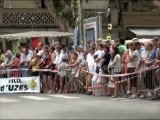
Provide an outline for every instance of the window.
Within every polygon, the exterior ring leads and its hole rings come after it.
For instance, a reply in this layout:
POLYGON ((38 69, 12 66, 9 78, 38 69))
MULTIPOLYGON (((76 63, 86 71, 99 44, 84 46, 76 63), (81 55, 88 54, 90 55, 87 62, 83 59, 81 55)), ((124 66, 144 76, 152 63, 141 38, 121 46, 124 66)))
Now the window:
POLYGON ((45 0, 41 0, 41 8, 46 8, 44 1, 45 0))
POLYGON ((123 7, 124 11, 128 11, 129 5, 129 3, 128 2, 124 2, 124 6, 123 4, 124 8, 123 7))

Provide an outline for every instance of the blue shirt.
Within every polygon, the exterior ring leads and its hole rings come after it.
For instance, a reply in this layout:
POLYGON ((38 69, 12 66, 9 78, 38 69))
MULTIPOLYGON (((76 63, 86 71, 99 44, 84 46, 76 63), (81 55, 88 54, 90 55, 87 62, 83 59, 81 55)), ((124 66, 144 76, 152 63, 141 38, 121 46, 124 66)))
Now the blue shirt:
POLYGON ((155 48, 152 53, 151 59, 153 60, 156 59, 157 49, 158 48, 155 48))

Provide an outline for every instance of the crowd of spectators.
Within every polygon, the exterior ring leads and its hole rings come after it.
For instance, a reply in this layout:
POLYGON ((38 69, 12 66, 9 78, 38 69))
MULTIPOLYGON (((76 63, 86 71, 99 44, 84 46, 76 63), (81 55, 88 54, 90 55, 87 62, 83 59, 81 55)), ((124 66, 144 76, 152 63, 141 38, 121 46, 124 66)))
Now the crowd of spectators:
MULTIPOLYGON (((58 40, 52 45, 50 46, 39 43, 37 48, 30 48, 27 46, 19 46, 19 53, 13 55, 11 50, 4 51, 0 49, 0 57, 1 77, 12 77, 10 76, 18 77, 41 76, 42 88, 42 92, 47 93, 51 93, 58 92, 63 93, 65 92, 70 93, 77 92, 95 95, 102 95, 115 97, 122 96, 133 98, 137 96, 138 89, 140 84, 146 89, 157 89, 157 84, 160 85, 160 68, 154 69, 155 74, 149 74, 154 72, 150 70, 141 75, 135 72, 142 70, 146 68, 154 65, 155 67, 160 66, 160 39, 157 37, 152 39, 153 40, 146 44, 141 43, 137 38, 133 39, 129 43, 125 44, 125 40, 121 38, 113 41, 105 41, 98 39, 95 44, 93 41, 87 42, 87 49, 85 52, 82 46, 78 46, 76 49, 72 46, 67 47, 61 44, 58 40), (114 75, 121 74, 128 74, 131 73, 136 73, 127 76, 115 77, 114 75), (11 70, 13 69, 18 69, 13 71, 7 72, 4 70, 11 70), (104 75, 113 75, 109 77, 104 75), (45 69, 47 71, 42 71, 45 69), (153 77, 148 77, 151 75, 153 77)), ((160 99, 157 92, 152 95, 152 99, 160 99)))

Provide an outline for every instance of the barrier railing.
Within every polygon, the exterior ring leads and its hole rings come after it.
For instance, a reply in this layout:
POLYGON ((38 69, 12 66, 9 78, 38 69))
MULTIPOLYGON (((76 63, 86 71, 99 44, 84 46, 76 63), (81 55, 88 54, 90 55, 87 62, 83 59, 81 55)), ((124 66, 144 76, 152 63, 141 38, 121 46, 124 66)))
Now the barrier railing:
MULTIPOLYGON (((137 91, 138 89, 137 95, 138 97, 141 93, 142 94, 146 97, 150 96, 148 95, 148 91, 149 92, 153 93, 156 89, 160 87, 160 81, 157 80, 156 75, 156 70, 159 69, 160 69, 160 67, 152 66, 145 68, 138 71, 132 72, 134 73, 119 74, 107 75, 103 74, 89 73, 88 75, 82 74, 84 75, 79 75, 78 73, 78 77, 76 76, 77 74, 75 76, 71 76, 70 72, 69 74, 69 69, 65 69, 68 71, 67 78, 72 79, 70 83, 73 83, 75 88, 75 91, 79 91, 80 90, 79 88, 87 90, 90 89, 100 92, 105 91, 104 89, 118 87, 119 88, 116 88, 118 92, 123 90, 126 91, 129 84, 129 81, 135 78, 137 78, 137 91), (89 75, 96 76, 97 76, 97 78, 94 82, 97 83, 93 85, 93 81, 92 82, 92 86, 88 84, 89 79, 89 75), (122 85, 122 88, 119 87, 121 87, 122 85), (103 77, 103 81, 102 79, 103 77), (116 79, 118 80, 115 80, 116 79)), ((31 69, 9 69, 3 70, 5 69, 0 69, 0 78, 19 77, 21 77, 23 71, 25 70, 31 72, 31 69)), ((44 72, 55 73, 53 74, 58 73, 58 71, 49 69, 37 69, 36 71, 38 72, 40 77, 41 86, 42 90, 44 86, 52 86, 50 85, 53 84, 48 81, 44 84, 42 80, 43 78, 44 72)), ((53 80, 54 77, 51 73, 51 79, 53 80)), ((87 71, 83 70, 81 71, 85 72, 87 71)), ((32 75, 30 73, 30 75, 28 77, 32 75)), ((80 72, 80 71, 81 70, 77 71, 80 72)), ((108 91, 107 89, 106 91, 108 91)))

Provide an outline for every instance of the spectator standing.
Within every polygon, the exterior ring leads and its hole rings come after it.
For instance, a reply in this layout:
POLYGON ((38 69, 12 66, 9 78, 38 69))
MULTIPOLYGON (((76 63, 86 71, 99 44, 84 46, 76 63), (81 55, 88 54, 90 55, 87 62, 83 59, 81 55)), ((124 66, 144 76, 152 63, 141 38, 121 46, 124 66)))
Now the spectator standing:
MULTIPOLYGON (((43 87, 43 92, 46 92, 44 93, 51 91, 49 90, 53 90, 52 89, 50 82, 51 78, 51 73, 52 75, 51 71, 44 71, 42 72, 43 76, 43 81, 42 79, 43 87)), ((47 48, 44 50, 45 58, 44 57, 43 61, 39 66, 40 69, 45 69, 45 68, 51 61, 51 57, 49 53, 49 51, 47 48)))
POLYGON ((58 69, 60 77, 60 91, 58 92, 63 93, 64 91, 64 87, 67 80, 66 81, 67 76, 67 72, 66 69, 68 66, 67 62, 66 64, 67 59, 64 57, 63 56, 62 61, 58 66, 58 69))
POLYGON ((40 62, 42 62, 45 57, 44 51, 43 46, 44 48, 44 44, 40 42, 38 44, 37 50, 38 50, 37 54, 40 58, 40 62))
MULTIPOLYGON (((158 46, 156 58, 155 65, 160 67, 160 39, 157 43, 157 47, 158 46)), ((156 100, 160 99, 160 95, 158 95, 158 91, 160 91, 160 87, 155 89, 157 91, 153 94, 155 95, 150 99, 152 100, 156 100)), ((156 73, 157 83, 158 81, 160 85, 160 68, 159 68, 156 70, 156 73)))
POLYGON ((58 66, 62 61, 62 59, 64 55, 62 51, 61 50, 61 46, 59 42, 57 42, 59 41, 55 42, 54 46, 55 50, 54 53, 55 51, 55 57, 53 63, 55 65, 55 69, 53 70, 57 71, 55 74, 54 78, 54 82, 53 87, 54 91, 52 92, 55 92, 60 89, 60 82, 58 78, 59 78, 58 70, 58 66))
MULTIPOLYGON (((114 46, 112 46, 111 55, 111 60, 108 66, 108 68, 111 72, 111 74, 120 74, 121 72, 121 56, 120 56, 118 47, 114 46)), ((118 86, 117 81, 118 83, 118 78, 117 77, 113 77, 114 87, 114 95, 111 97, 118 97, 118 86)), ((107 91, 107 95, 110 95, 110 87, 107 91)))
POLYGON ((22 69, 21 73, 22 77, 28 77, 29 75, 29 70, 31 66, 31 61, 33 57, 33 53, 30 49, 29 51, 29 48, 26 46, 22 48, 22 53, 19 55, 21 55, 20 58, 20 65, 22 69))
MULTIPOLYGON (((127 52, 128 56, 128 60, 124 61, 128 63, 128 73, 134 73, 138 66, 139 59, 139 55, 137 50, 135 50, 135 47, 132 41, 130 44, 129 42, 129 50, 127 52)), ((128 82, 128 86, 127 95, 130 95, 132 92, 132 96, 129 97, 134 98, 136 96, 137 90, 136 92, 137 88, 137 78, 136 76, 138 75, 134 74, 129 76, 129 80, 126 82, 128 82)))
POLYGON ((83 54, 83 48, 80 44, 77 49, 78 57, 79 59, 83 60, 84 59, 83 54))
MULTIPOLYGON (((95 70, 98 75, 101 71, 100 70, 100 68, 102 64, 100 60, 101 60, 105 53, 103 49, 103 45, 101 42, 98 46, 98 50, 95 52, 94 56, 96 65, 96 69, 95 70)), ((99 76, 95 74, 92 79, 92 84, 93 94, 94 94, 98 91, 94 91, 97 89, 93 87, 97 86, 95 85, 97 84, 98 85, 101 80, 101 76, 99 76)))
POLYGON ((70 84, 69 86, 70 92, 75 92, 75 87, 76 87, 73 82, 75 80, 75 76, 78 70, 80 62, 81 62, 79 58, 78 60, 78 56, 77 52, 73 52, 70 60, 69 63, 68 67, 72 68, 71 69, 71 76, 69 80, 70 84))
POLYGON ((4 62, 6 58, 4 54, 2 49, 0 49, 0 65, 4 62))
POLYGON ((38 76, 39 74, 37 70, 39 67, 41 57, 36 54, 38 53, 34 53, 34 56, 32 60, 31 61, 31 65, 32 69, 31 67, 32 72, 32 76, 38 76))
POLYGON ((13 77, 20 77, 21 76, 20 73, 20 69, 19 71, 20 65, 19 67, 20 63, 20 54, 18 53, 16 53, 16 56, 14 57, 16 57, 12 63, 12 69, 17 69, 19 70, 14 70, 13 73, 13 77))
MULTIPOLYGON (((5 55, 6 57, 6 59, 1 65, 4 70, 10 70, 12 66, 12 62, 13 62, 15 58, 11 51, 12 50, 7 50, 5 55)), ((5 72, 6 76, 7 77, 11 77, 12 72, 8 71, 7 72, 6 74, 5 72)))
MULTIPOLYGON (((88 50, 87 58, 86 59, 86 63, 88 68, 88 72, 91 73, 93 73, 95 71, 95 67, 96 65, 94 59, 95 48, 93 47, 89 47, 88 50)), ((89 85, 90 87, 92 83, 92 79, 93 75, 91 74, 87 74, 86 79, 87 80, 86 82, 87 88, 89 85)), ((89 89, 88 92, 88 94, 91 94, 92 93, 92 89, 89 89)))
MULTIPOLYGON (((100 62, 101 62, 101 65, 100 70, 102 74, 109 74, 108 70, 108 66, 111 58, 110 51, 110 47, 108 45, 104 45, 103 48, 105 53, 102 58, 100 62)), ((101 93, 101 95, 107 95, 107 86, 102 87, 98 88, 101 93)), ((101 83, 100 81, 99 85, 107 85, 108 81, 108 78, 106 77, 101 77, 101 83)))
POLYGON ((123 38, 119 38, 118 42, 119 46, 118 47, 120 56, 122 57, 123 55, 127 50, 125 43, 125 40, 123 38))

